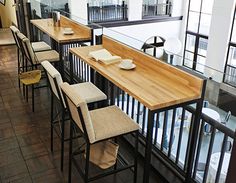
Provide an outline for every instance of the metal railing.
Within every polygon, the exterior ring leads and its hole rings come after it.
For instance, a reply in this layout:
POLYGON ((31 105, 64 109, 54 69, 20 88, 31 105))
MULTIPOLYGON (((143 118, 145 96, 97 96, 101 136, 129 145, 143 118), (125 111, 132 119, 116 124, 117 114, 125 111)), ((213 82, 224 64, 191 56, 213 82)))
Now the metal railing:
POLYGON ((96 23, 100 22, 115 21, 119 21, 123 20, 123 21, 127 20, 127 10, 128 10, 127 6, 123 0, 121 5, 118 4, 114 5, 90 6, 89 3, 87 4, 88 12, 88 22, 96 22, 96 23))
POLYGON ((163 16, 168 15, 166 16, 171 16, 172 10, 172 6, 171 2, 166 2, 168 3, 154 4, 151 5, 147 4, 143 4, 143 17, 148 17, 159 16, 163 16))
POLYGON ((226 83, 232 86, 236 87, 236 67, 231 65, 226 65, 225 73, 224 78, 224 83, 226 83))
MULTIPOLYGON (((226 127, 226 126, 203 114, 201 115, 199 124, 194 123, 195 114, 196 110, 194 106, 187 103, 183 104, 183 105, 161 111, 154 114, 153 129, 153 137, 152 141, 153 147, 152 152, 154 158, 161 158, 163 162, 176 172, 178 172, 176 175, 184 181, 192 181, 201 183, 205 183, 209 177, 209 169, 212 155, 217 152, 220 152, 219 163, 217 166, 215 178, 216 183, 220 179, 223 159, 226 153, 231 153, 227 150, 226 145, 229 140, 233 145, 234 139, 235 141, 234 131, 226 127), (191 170, 188 168, 190 157, 194 159, 191 170), (203 170, 199 170, 199 164, 205 165, 203 170), (190 152, 194 145, 195 151, 192 153, 190 152), (207 124, 209 129, 206 133, 205 128, 207 124), (194 132, 197 136, 192 140, 194 132), (195 142, 192 145, 191 142, 195 142)), ((115 104, 119 107, 135 121, 140 125, 140 143, 145 146, 145 141, 147 129, 148 115, 149 110, 141 103, 121 89, 97 73, 93 71, 91 67, 70 53, 69 63, 65 65, 68 73, 70 68, 68 64, 72 62, 73 64, 73 78, 74 82, 78 82, 89 81, 93 82, 108 95, 109 103, 111 105, 115 104)))

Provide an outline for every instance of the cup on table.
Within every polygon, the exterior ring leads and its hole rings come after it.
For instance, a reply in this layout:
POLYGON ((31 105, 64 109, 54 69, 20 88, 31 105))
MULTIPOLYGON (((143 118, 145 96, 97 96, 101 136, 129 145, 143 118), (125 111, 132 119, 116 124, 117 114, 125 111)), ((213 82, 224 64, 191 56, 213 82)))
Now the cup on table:
POLYGON ((123 59, 121 63, 123 67, 128 68, 132 67, 133 63, 134 62, 130 59, 124 59, 124 61, 123 59))
POLYGON ((72 28, 64 28, 64 31, 67 32, 71 32, 72 30, 72 28))

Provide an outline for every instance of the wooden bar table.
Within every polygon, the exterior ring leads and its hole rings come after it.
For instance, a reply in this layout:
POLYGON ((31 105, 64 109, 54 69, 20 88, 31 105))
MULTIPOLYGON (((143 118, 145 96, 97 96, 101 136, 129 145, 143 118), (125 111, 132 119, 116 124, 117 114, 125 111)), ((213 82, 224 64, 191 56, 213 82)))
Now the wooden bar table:
POLYGON ((57 43, 57 51, 59 52, 61 64, 60 69, 62 76, 64 76, 64 68, 63 57, 65 53, 64 49, 63 51, 63 46, 66 45, 72 45, 78 43, 89 42, 93 45, 93 33, 92 29, 86 26, 76 22, 64 16, 61 16, 60 22, 60 26, 54 26, 53 24, 53 20, 51 19, 35 19, 30 21, 35 27, 46 34, 53 40, 57 43), (64 28, 70 28, 72 29, 74 33, 70 35, 65 35, 64 32, 64 28))
MULTIPOLYGON (((106 36, 103 36, 102 41, 102 45, 98 45, 78 48, 71 48, 70 53, 80 59, 101 75, 144 105, 144 106, 148 108, 148 121, 146 139, 144 173, 143 182, 149 182, 149 174, 151 157, 154 114, 161 111, 166 110, 186 104, 197 103, 196 111, 195 124, 198 123, 202 105, 206 82, 205 80, 186 72, 160 61, 155 58, 121 43, 106 36), (129 71, 120 69, 117 64, 107 65, 96 61, 88 56, 89 52, 102 49, 103 47, 113 54, 120 56, 124 59, 127 58, 132 59, 137 68, 129 71)), ((187 166, 192 166, 193 158, 189 161, 187 166)), ((195 132, 193 135, 197 135, 195 132)))

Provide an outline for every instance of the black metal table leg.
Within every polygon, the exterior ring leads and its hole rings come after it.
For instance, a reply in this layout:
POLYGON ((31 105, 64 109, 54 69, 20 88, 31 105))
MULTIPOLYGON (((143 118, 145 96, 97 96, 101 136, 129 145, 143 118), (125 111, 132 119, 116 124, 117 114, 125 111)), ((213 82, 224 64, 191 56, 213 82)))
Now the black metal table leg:
POLYGON ((148 110, 148 123, 147 128, 146 143, 144 164, 144 168, 143 183, 148 183, 149 181, 150 164, 151 160, 152 146, 153 127, 154 121, 153 123, 154 119, 154 112, 150 110, 148 110))
POLYGON ((69 52, 69 56, 70 66, 70 72, 69 70, 70 74, 70 84, 73 84, 73 63, 72 54, 73 53, 69 52))
POLYGON ((59 43, 58 42, 58 47, 59 59, 60 63, 59 61, 60 65, 59 63, 59 69, 63 80, 65 80, 64 71, 64 67, 63 52, 63 45, 59 43))

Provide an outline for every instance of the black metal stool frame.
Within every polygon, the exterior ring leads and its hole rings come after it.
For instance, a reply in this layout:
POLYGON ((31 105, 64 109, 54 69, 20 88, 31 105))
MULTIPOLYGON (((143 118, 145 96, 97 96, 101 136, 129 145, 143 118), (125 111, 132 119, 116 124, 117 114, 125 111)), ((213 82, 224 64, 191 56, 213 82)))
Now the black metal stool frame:
MULTIPOLYGON (((72 116, 70 112, 70 110, 68 110, 70 115, 70 128, 69 147, 69 168, 68 179, 68 183, 72 183, 71 182, 72 159, 75 165, 75 166, 83 179, 85 183, 99 179, 109 175, 117 173, 124 170, 133 168, 134 170, 134 178, 133 182, 136 183, 137 181, 137 171, 138 151, 138 144, 139 130, 134 131, 117 136, 112 137, 101 140, 94 143, 92 144, 94 144, 111 139, 114 139, 120 136, 135 133, 135 144, 134 149, 135 151, 134 162, 133 164, 129 164, 123 167, 119 168, 117 168, 117 162, 114 166, 114 169, 110 171, 103 173, 97 175, 92 177, 89 177, 89 166, 90 150, 90 146, 92 145, 89 141, 89 140, 83 116, 80 107, 78 107, 78 111, 82 126, 83 130, 83 132, 79 129, 86 143, 86 156, 85 169, 83 173, 83 171, 78 165, 73 157, 72 147, 73 145, 73 128, 76 123, 73 121, 72 116)), ((67 100, 65 100, 65 102, 68 109, 69 106, 67 100)), ((66 94, 62 91, 64 98, 66 98, 66 94)), ((84 152, 82 151, 81 150, 80 154, 84 152)))

